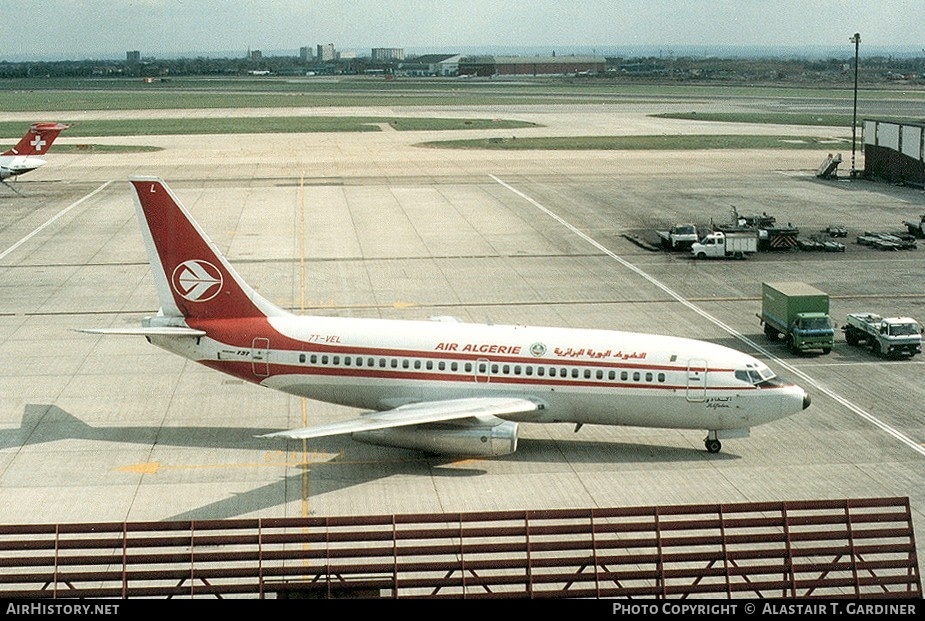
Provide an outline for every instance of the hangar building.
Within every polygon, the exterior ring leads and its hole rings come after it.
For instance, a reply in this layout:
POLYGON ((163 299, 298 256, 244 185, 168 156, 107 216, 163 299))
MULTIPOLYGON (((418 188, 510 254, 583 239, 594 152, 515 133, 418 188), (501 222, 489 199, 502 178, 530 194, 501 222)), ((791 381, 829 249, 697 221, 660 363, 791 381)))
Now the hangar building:
POLYGON ((865 119, 863 123, 863 144, 865 161, 864 176, 881 178, 890 182, 921 186, 925 186, 925 122, 865 119))
POLYGON ((467 57, 459 62, 459 73, 463 75, 484 76, 534 76, 605 73, 606 65, 605 57, 589 56, 505 56, 490 56, 488 57, 467 57))

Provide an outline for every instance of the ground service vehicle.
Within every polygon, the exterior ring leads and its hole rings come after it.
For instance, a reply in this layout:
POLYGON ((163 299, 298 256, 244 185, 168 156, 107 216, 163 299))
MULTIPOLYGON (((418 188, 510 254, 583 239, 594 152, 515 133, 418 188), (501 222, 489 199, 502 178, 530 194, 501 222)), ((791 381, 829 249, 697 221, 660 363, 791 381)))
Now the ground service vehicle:
POLYGON ((813 350, 821 350, 823 354, 829 354, 834 344, 834 331, 829 314, 829 298, 827 294, 805 283, 799 282, 772 282, 762 284, 762 309, 759 318, 764 326, 765 335, 772 340, 776 340, 779 335, 784 335, 789 351, 797 353, 813 350))
POLYGON ((656 232, 660 238, 663 247, 669 247, 673 249, 688 248, 699 239, 696 226, 692 224, 682 224, 671 227, 667 230, 658 230, 656 232))
POLYGON ((907 228, 908 232, 918 238, 925 238, 925 214, 923 214, 918 222, 908 221, 903 221, 903 223, 907 228))
POLYGON ((856 313, 847 315, 847 324, 842 328, 845 334, 846 342, 850 345, 867 344, 875 354, 887 357, 913 356, 921 352, 921 340, 922 328, 914 319, 907 317, 897 317, 885 318, 873 313, 856 313))
POLYGON ((755 232, 730 232, 714 231, 706 236, 699 242, 692 244, 691 251, 693 256, 700 259, 707 258, 731 258, 742 259, 751 254, 757 253, 758 238, 755 232))

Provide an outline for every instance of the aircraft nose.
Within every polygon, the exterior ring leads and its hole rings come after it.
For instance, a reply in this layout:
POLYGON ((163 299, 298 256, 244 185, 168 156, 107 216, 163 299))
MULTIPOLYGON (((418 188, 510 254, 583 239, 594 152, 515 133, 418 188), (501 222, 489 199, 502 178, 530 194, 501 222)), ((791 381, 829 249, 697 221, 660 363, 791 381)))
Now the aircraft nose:
POLYGON ((804 392, 803 401, 803 408, 804 410, 808 408, 811 404, 812 399, 810 395, 809 394, 804 392))

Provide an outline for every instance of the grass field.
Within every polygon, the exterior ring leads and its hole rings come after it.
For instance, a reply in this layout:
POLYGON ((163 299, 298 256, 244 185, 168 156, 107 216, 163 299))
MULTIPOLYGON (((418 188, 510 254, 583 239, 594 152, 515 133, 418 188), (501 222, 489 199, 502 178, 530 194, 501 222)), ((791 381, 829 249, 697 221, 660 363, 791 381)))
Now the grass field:
MULTIPOLYGON (((788 85, 775 86, 666 84, 646 84, 566 78, 456 80, 431 78, 386 80, 375 78, 318 76, 309 78, 184 78, 150 84, 132 78, 12 79, 0 81, 0 111, 18 112, 33 111, 122 110, 225 108, 384 106, 507 105, 519 103, 549 104, 554 103, 625 103, 631 101, 692 100, 703 101, 748 98, 791 100, 845 101, 851 98, 851 85, 821 87, 788 85)), ((925 93, 920 90, 878 89, 867 88, 859 92, 860 102, 887 98, 896 100, 925 102, 925 93)))
MULTIPOLYGON (((170 119, 96 120, 86 120, 78 122, 62 121, 72 125, 62 136, 73 137, 214 134, 269 133, 360 132, 381 131, 381 125, 387 125, 398 131, 430 131, 480 129, 510 129, 537 126, 527 122, 490 119, 476 119, 347 117, 332 117, 281 116, 277 117, 213 117, 170 119)), ((28 126, 20 122, 0 122, 0 138, 20 138, 28 126)))
MULTIPOLYGON (((492 118, 441 118, 341 116, 255 116, 253 110, 351 106, 378 107, 424 106, 437 109, 449 106, 471 106, 629 104, 693 104, 703 111, 653 114, 665 118, 772 125, 823 126, 848 130, 852 116, 832 111, 844 108, 852 93, 850 85, 826 87, 796 85, 764 86, 733 85, 649 84, 562 78, 491 80, 349 78, 319 76, 287 78, 184 78, 145 84, 141 79, 17 79, 0 81, 0 113, 38 110, 66 123, 68 111, 151 110, 190 110, 189 117, 176 119, 156 118, 129 120, 90 119, 72 123, 66 138, 161 135, 268 133, 353 132, 381 131, 385 125, 397 131, 492 130, 538 127, 532 123, 492 118), (740 112, 710 111, 711 104, 723 105, 733 99, 739 102, 740 112), (751 101, 774 103, 781 111, 748 110, 751 101), (227 115, 196 117, 195 110, 227 109, 227 115), (251 108, 250 117, 234 110, 251 108)), ((609 149, 834 149, 850 147, 850 138, 825 139, 803 136, 722 135, 537 137, 497 138, 427 142, 423 146, 441 148, 494 149, 609 149)), ((885 119, 899 102, 908 107, 925 106, 925 90, 873 88, 859 91, 859 99, 866 112, 885 119)), ((16 140, 24 133, 23 122, 0 121, 0 139, 16 140)), ((67 148, 136 150, 145 147, 89 145, 67 148)))
MULTIPOLYGON (((745 123, 810 126, 851 127, 852 115, 844 114, 814 113, 810 114, 786 113, 764 113, 760 112, 740 113, 716 113, 688 112, 686 113, 663 113, 650 115, 654 117, 675 119, 707 121, 745 123)), ((885 120, 889 117, 877 116, 880 120, 885 120)))
POLYGON ((711 149, 827 149, 850 148, 850 139, 826 138, 798 136, 727 135, 659 135, 655 136, 599 136, 577 137, 507 138, 494 138, 470 140, 432 141, 419 145, 435 148, 512 150, 686 150, 711 149))

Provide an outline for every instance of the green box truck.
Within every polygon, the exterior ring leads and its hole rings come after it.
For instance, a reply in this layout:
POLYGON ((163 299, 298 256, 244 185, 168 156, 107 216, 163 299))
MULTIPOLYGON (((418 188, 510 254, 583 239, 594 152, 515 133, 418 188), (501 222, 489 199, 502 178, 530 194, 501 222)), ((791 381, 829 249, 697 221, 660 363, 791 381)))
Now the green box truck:
POLYGON ((829 354, 834 344, 835 333, 829 314, 829 298, 827 294, 805 283, 799 282, 772 282, 762 284, 762 309, 759 318, 764 327, 765 335, 771 340, 776 340, 783 334, 789 350, 794 353, 799 353, 814 350, 821 350, 823 354, 829 354))

